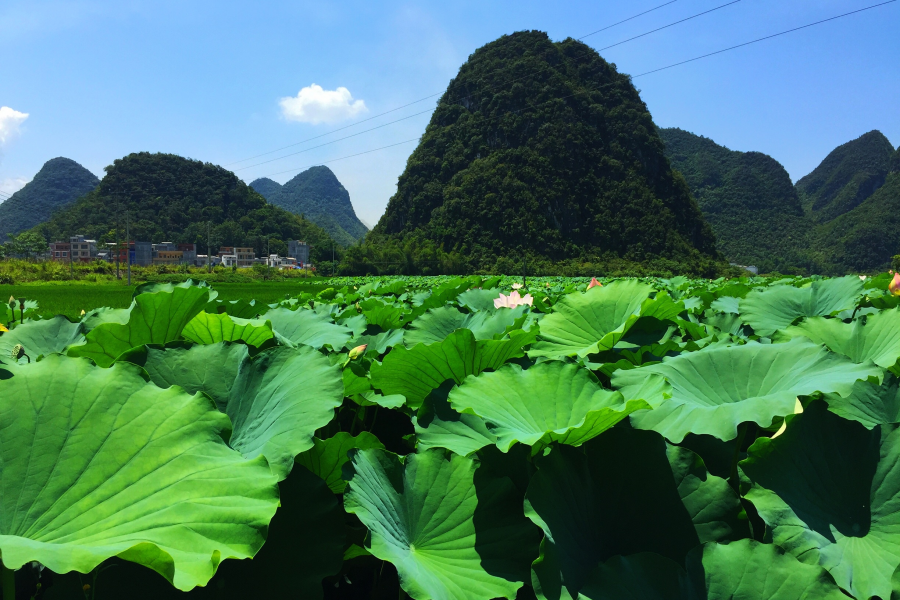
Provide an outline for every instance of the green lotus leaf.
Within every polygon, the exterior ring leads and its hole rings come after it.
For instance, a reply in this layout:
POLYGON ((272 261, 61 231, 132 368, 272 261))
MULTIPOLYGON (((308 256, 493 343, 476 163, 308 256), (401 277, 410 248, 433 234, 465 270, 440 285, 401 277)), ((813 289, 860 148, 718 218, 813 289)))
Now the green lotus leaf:
POLYGON ((506 333, 507 329, 513 326, 525 313, 527 307, 521 306, 508 310, 488 312, 482 311, 466 314, 451 306, 445 306, 430 310, 410 323, 410 329, 405 332, 403 339, 405 345, 409 347, 421 343, 427 344, 441 342, 457 329, 468 329, 472 331, 476 340, 493 339, 506 333))
POLYGON ((112 323, 127 324, 130 317, 131 311, 135 305, 134 300, 129 308, 119 308, 117 309, 105 307, 97 308, 89 311, 80 319, 86 333, 104 323, 112 323))
POLYGON ((340 367, 331 365, 326 357, 310 347, 301 346, 296 348, 279 347, 266 350, 252 358, 245 356, 233 385, 226 410, 234 425, 230 445, 249 459, 264 454, 273 470, 282 480, 291 469, 295 456, 313 447, 313 436, 316 430, 328 424, 334 416, 334 409, 342 404, 344 393, 340 367))
POLYGON ((365 431, 354 437, 348 432, 340 432, 325 440, 314 438, 314 447, 298 455, 295 459, 295 464, 301 465, 324 480, 331 491, 337 494, 343 493, 347 483, 342 477, 342 466, 349 461, 348 451, 355 448, 362 449, 384 448, 383 444, 373 435, 365 431))
POLYGON ((343 348, 351 335, 351 331, 347 328, 334 324, 329 316, 318 314, 314 311, 302 309, 291 310, 287 308, 279 307, 266 312, 266 320, 270 322, 275 331, 293 344, 301 344, 315 348, 319 348, 328 345, 335 349, 343 348))
POLYGON ((636 410, 650 407, 640 399, 627 406, 621 393, 603 389, 593 374, 579 365, 557 361, 546 361, 524 370, 517 364, 509 364, 494 372, 471 376, 449 394, 449 402, 457 412, 475 414, 484 420, 488 429, 497 439, 497 445, 504 453, 516 442, 532 446, 547 436, 545 443, 570 438, 577 445, 607 430, 636 410))
POLYGON ((710 304, 710 308, 719 312, 731 314, 739 314, 740 310, 739 306, 741 298, 725 296, 717 299, 710 304))
POLYGON ((227 314, 233 317, 248 319, 256 319, 268 312, 271 307, 263 303, 258 303, 254 300, 237 299, 233 301, 211 300, 204 309, 205 312, 211 314, 227 314))
POLYGON ((691 548, 703 542, 735 539, 746 534, 746 527, 738 518, 741 508, 738 497, 725 480, 708 474, 702 460, 690 450, 669 445, 656 433, 617 427, 577 448, 563 445, 553 447, 536 461, 538 469, 531 479, 525 501, 525 514, 544 530, 540 559, 534 565, 535 587, 545 599, 574 598, 589 581, 595 566, 617 554, 625 555, 640 552, 656 552, 680 563, 691 548))
POLYGON ((862 423, 866 428, 871 429, 878 425, 885 424, 900 423, 900 388, 897 377, 888 372, 882 385, 867 381, 859 381, 855 383, 849 396, 845 398, 837 394, 824 394, 823 398, 828 404, 828 410, 846 419, 862 423))
POLYGON ((133 292, 133 299, 142 294, 165 293, 172 293, 178 289, 205 289, 208 293, 208 299, 211 303, 218 296, 218 292, 212 289, 206 281, 195 281, 190 278, 184 281, 176 283, 170 282, 149 282, 138 285, 133 292))
MULTIPOLYGON (((70 345, 79 343, 84 340, 83 327, 80 323, 73 323, 63 316, 58 316, 47 320, 28 321, 0 335, 0 363, 11 363, 15 362, 11 354, 14 347, 21 344, 33 363, 39 356, 62 352, 70 345)), ((25 364, 29 362, 27 358, 23 357, 18 360, 18 364, 25 364)))
POLYGON ((813 281, 807 287, 798 288, 788 285, 774 285, 753 291, 740 301, 739 309, 742 318, 759 336, 771 336, 776 331, 788 327, 797 319, 803 317, 826 316, 848 309, 854 308, 863 290, 863 284, 856 275, 841 278, 813 281))
POLYGON ((446 448, 457 454, 465 456, 473 453, 487 446, 496 444, 497 437, 489 431, 483 419, 473 414, 460 414, 452 408, 448 400, 448 395, 455 385, 454 380, 448 380, 428 396, 416 415, 412 417, 417 439, 417 449, 422 450, 433 448, 446 448))
POLYGON ((738 424, 751 421, 765 427, 770 425, 775 417, 793 414, 797 396, 832 392, 848 396, 855 381, 881 375, 881 369, 871 363, 857 364, 803 338, 798 338, 783 344, 749 344, 737 346, 717 346, 667 359, 660 363, 637 369, 615 371, 611 383, 628 399, 645 399, 655 410, 636 413, 631 417, 632 424, 641 429, 653 429, 675 443, 681 442, 688 433, 712 435, 724 441, 736 438, 738 424))
POLYGON ((789 337, 804 336, 819 344, 823 344, 833 351, 846 356, 856 363, 862 363, 868 360, 884 368, 892 368, 900 356, 900 307, 867 316, 864 325, 859 319, 849 323, 845 323, 839 319, 828 319, 820 317, 806 319, 798 325, 786 328, 782 333, 789 337))
POLYGON ((70 347, 68 354, 76 357, 81 356, 91 358, 99 366, 108 367, 121 355, 132 348, 148 344, 164 345, 180 338, 182 331, 189 321, 200 312, 208 301, 210 293, 208 289, 194 286, 186 287, 175 286, 171 291, 165 291, 142 293, 135 297, 127 323, 108 322, 98 325, 87 333, 85 344, 70 347))
POLYGON ((457 300, 460 305, 474 311, 484 311, 493 312, 497 310, 494 304, 494 300, 498 298, 502 290, 498 288, 489 289, 470 289, 459 294, 457 300))
POLYGON ((580 596, 586 600, 730 600, 738 598, 776 600, 839 600, 847 599, 825 570, 817 566, 804 564, 777 546, 749 540, 741 540, 727 544, 709 543, 694 549, 688 554, 686 568, 667 558, 651 553, 641 553, 625 557, 617 555, 596 568, 589 583, 582 589, 580 596))
POLYGON ((364 344, 367 345, 366 354, 375 357, 379 356, 385 353, 392 347, 396 345, 401 344, 403 340, 404 330, 400 329, 393 329, 370 335, 361 335, 350 341, 345 344, 345 348, 350 349, 357 347, 364 344))
POLYGON ((274 336, 271 323, 265 320, 249 320, 231 316, 225 313, 219 314, 211 314, 204 312, 199 312, 185 327, 182 332, 182 338, 200 344, 213 344, 221 342, 234 342, 239 341, 258 348, 274 343, 274 336))
POLYGON ((746 495, 772 530, 772 540, 808 564, 819 564, 830 572, 838 584, 857 598, 890 598, 892 575, 900 564, 900 424, 880 425, 870 430, 855 422, 843 419, 826 410, 824 402, 812 402, 802 414, 786 417, 787 427, 783 434, 773 439, 760 438, 750 447, 747 459, 739 464, 743 472, 753 483, 746 495))
POLYGON ((521 498, 508 478, 494 476, 472 459, 435 450, 401 457, 383 450, 351 450, 351 461, 344 466, 344 476, 349 482, 344 494, 345 510, 358 516, 370 531, 366 549, 378 558, 391 562, 397 568, 402 588, 415 600, 445 600, 513 598, 528 575, 528 566, 537 553, 538 532, 521 513, 521 498))
POLYGON ((16 569, 34 560, 58 573, 89 572, 106 559, 115 556, 153 568, 182 591, 207 583, 222 559, 252 557, 262 545, 267 526, 279 503, 276 481, 263 458, 248 461, 225 444, 231 424, 205 395, 189 395, 177 387, 163 390, 145 380, 139 367, 122 362, 104 370, 85 360, 52 355, 27 369, 17 369, 13 377, 0 381, 0 552, 6 567, 16 569))
POLYGON ((246 345, 220 342, 215 344, 159 348, 143 346, 126 352, 118 360, 131 362, 143 367, 149 375, 151 381, 161 388, 167 388, 177 384, 189 393, 204 392, 213 399, 220 410, 225 412, 240 365, 249 352, 246 345))
POLYGON ((673 302, 667 294, 661 293, 654 299, 649 298, 654 288, 636 281, 618 281, 603 287, 596 287, 586 292, 566 295, 554 306, 554 312, 540 320, 540 337, 529 352, 529 356, 540 357, 585 356, 611 349, 641 316, 655 317, 661 320, 675 318, 683 309, 683 304, 673 302))
POLYGON ((411 408, 418 409, 427 395, 449 378, 460 384, 468 375, 476 375, 487 369, 497 369, 511 358, 523 355, 523 347, 534 340, 534 334, 519 330, 511 332, 507 340, 475 340, 473 333, 467 329, 459 329, 441 342, 433 344, 419 344, 410 349, 398 345, 389 352, 381 364, 374 363, 370 371, 373 387, 387 395, 400 394, 406 397, 407 403, 411 408))

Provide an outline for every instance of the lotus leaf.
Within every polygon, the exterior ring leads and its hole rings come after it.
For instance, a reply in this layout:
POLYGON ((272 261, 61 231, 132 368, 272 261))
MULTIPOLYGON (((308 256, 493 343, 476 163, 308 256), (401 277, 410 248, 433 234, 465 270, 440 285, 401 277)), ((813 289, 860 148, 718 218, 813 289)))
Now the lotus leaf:
POLYGON ((864 324, 860 319, 847 324, 838 319, 829 319, 818 317, 806 319, 798 325, 785 329, 783 334, 790 337, 804 336, 819 344, 823 344, 833 351, 846 356, 858 364, 869 360, 884 368, 893 367, 900 355, 900 307, 867 316, 864 324))
POLYGON ((404 335, 403 340, 406 346, 413 346, 420 343, 434 343, 442 341, 457 329, 470 329, 473 333, 476 340, 491 339, 501 336, 525 314, 526 307, 522 306, 509 310, 489 312, 483 311, 466 314, 451 306, 445 306, 431 310, 414 320, 404 335))
POLYGON ((797 319, 803 317, 827 316, 856 306, 857 300, 863 291, 863 284, 856 275, 842 278, 812 281, 808 286, 799 288, 788 285, 776 285, 752 291, 740 301, 739 309, 742 318, 759 336, 771 336, 776 331, 788 327, 797 319))
POLYGON ((627 405, 620 393, 603 389, 592 372, 577 365, 558 361, 547 361, 523 370, 518 364, 509 364, 494 372, 471 376, 449 394, 449 402, 457 412, 475 414, 483 419, 488 429, 497 439, 497 446, 504 452, 517 442, 532 446, 540 441, 545 442, 569 440, 578 445, 610 428, 636 410, 650 408, 645 402, 638 400, 627 405))
POLYGON ((745 526, 737 519, 741 509, 738 497, 725 480, 708 474, 701 459, 690 450, 668 445, 658 434, 617 427, 577 448, 556 445, 536 462, 538 468, 529 485, 525 505, 526 515, 544 530, 540 559, 534 565, 536 588, 545 599, 574 598, 589 581, 595 566, 615 555, 642 552, 655 552, 681 562, 689 550, 701 542, 731 540, 745 533, 745 526))
POLYGON ((840 600, 846 598, 825 570, 820 567, 804 564, 777 546, 748 540, 724 544, 709 543, 694 549, 688 554, 686 570, 672 560, 650 553, 613 557, 595 569, 590 581, 581 592, 581 597, 587 600, 730 600, 738 598, 776 600, 840 600))
POLYGON ((219 314, 211 314, 204 312, 199 312, 185 327, 182 333, 184 339, 200 344, 214 344, 220 342, 233 342, 240 341, 257 348, 262 347, 268 343, 274 343, 274 337, 271 322, 262 320, 249 320, 231 316, 225 313, 219 314))
POLYGON ((13 377, 0 381, 0 548, 5 566, 16 569, 33 560, 61 574, 73 570, 86 573, 113 555, 151 567, 183 591, 208 582, 222 559, 252 557, 262 545, 267 526, 279 503, 276 481, 262 457, 248 461, 226 445, 231 423, 204 394, 191 396, 176 386, 164 391, 143 378, 140 368, 123 362, 105 370, 85 360, 52 355, 27 369, 17 369, 13 377))
POLYGON ((302 309, 291 310, 287 308, 279 307, 266 312, 266 320, 270 322, 275 331, 293 344, 301 344, 315 348, 321 348, 327 344, 334 349, 343 348, 351 335, 350 329, 334 324, 330 316, 320 315, 313 311, 302 309))
POLYGON ((347 483, 342 477, 342 466, 349 461, 348 451, 355 448, 361 449, 384 448, 383 444, 372 434, 364 432, 355 437, 346 432, 340 432, 325 440, 314 438, 314 446, 296 457, 295 464, 302 465, 311 472, 323 479, 332 492, 339 494, 343 493, 347 483))
POLYGON ((402 394, 411 408, 418 409, 427 395, 449 378, 460 384, 469 375, 478 374, 487 369, 497 369, 509 359, 523 354, 522 347, 534 340, 534 335, 520 330, 511 332, 508 339, 498 340, 475 340, 473 333, 467 329, 459 329, 442 342, 433 344, 420 344, 410 349, 399 346, 393 348, 387 355, 382 363, 373 365, 370 372, 373 386, 387 395, 402 394))
POLYGON ((345 510, 358 516, 370 531, 367 548, 375 557, 394 563, 399 573, 402 588, 415 600, 512 599, 528 575, 528 565, 536 554, 538 533, 521 512, 520 499, 510 479, 493 477, 473 459, 431 450, 401 458, 384 450, 352 450, 351 461, 344 466, 344 477, 349 482, 344 494, 345 510))
POLYGON ((738 424, 749 421, 768 427, 776 417, 792 414, 797 396, 821 392, 834 392, 844 396, 849 395, 855 381, 881 375, 881 370, 871 363, 857 364, 805 339, 799 338, 784 344, 750 344, 735 346, 717 346, 667 359, 661 363, 627 371, 619 370, 612 375, 612 384, 628 399, 644 399, 653 407, 652 411, 635 413, 630 420, 639 429, 654 429, 676 444, 689 433, 712 435, 724 441, 736 438, 738 424))
POLYGON ((81 356, 91 358, 99 366, 108 367, 121 355, 132 348, 148 344, 162 345, 180 338, 182 331, 189 321, 200 312, 209 299, 209 289, 194 286, 186 287, 176 287, 169 291, 141 293, 135 297, 127 323, 106 322, 98 325, 87 333, 85 344, 70 347, 68 354, 72 356, 81 356))
POLYGON ((814 402, 801 414, 787 417, 787 430, 775 439, 760 438, 752 445, 740 467, 753 484, 746 495, 772 530, 772 540, 807 564, 819 564, 830 572, 838 584, 857 598, 890 598, 892 575, 900 564, 900 424, 880 425, 870 430, 855 422, 846 420, 828 411, 823 402, 814 402))
POLYGON ((859 381, 855 383, 849 396, 845 398, 837 394, 824 394, 824 399, 827 403, 830 411, 846 419, 860 422, 869 429, 882 424, 900 423, 900 388, 897 377, 889 373, 881 385, 867 381, 859 381))
MULTIPOLYGON (((63 316, 58 316, 47 320, 28 321, 7 332, 0 336, 0 363, 13 363, 11 352, 16 345, 21 344, 33 363, 39 356, 62 352, 70 345, 79 343, 84 340, 83 327, 80 323, 73 323, 63 316)), ((29 361, 23 357, 18 360, 21 365, 29 361)))

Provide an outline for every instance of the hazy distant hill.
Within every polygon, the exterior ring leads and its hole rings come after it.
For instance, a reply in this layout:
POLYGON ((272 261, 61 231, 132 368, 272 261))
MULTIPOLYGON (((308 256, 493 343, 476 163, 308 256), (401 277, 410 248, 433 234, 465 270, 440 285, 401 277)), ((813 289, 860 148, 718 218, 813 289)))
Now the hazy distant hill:
POLYGON ((673 173, 664 154, 664 147, 650 114, 631 81, 586 44, 570 39, 555 43, 542 31, 524 31, 504 36, 476 50, 462 66, 441 99, 422 138, 410 158, 383 216, 365 240, 365 256, 348 252, 361 268, 393 260, 421 271, 410 244, 419 239, 426 265, 434 248, 464 256, 471 268, 491 268, 501 260, 520 262, 523 250, 548 260, 670 260, 674 266, 718 260, 713 235, 682 178, 673 173))
POLYGON ((889 140, 879 131, 873 130, 834 149, 814 171, 799 180, 796 185, 805 209, 815 222, 824 223, 850 211, 862 203, 884 184, 888 172, 890 159, 894 149, 889 140))
POLYGON ((349 194, 330 169, 325 166, 315 166, 299 174, 283 185, 266 178, 257 179, 249 185, 265 197, 268 201, 295 214, 304 216, 325 229, 339 243, 346 246, 353 244, 367 233, 368 229, 357 217, 350 200, 349 194))
POLYGON ((835 273, 875 271, 889 269, 892 255, 900 254, 900 147, 888 161, 889 168, 882 185, 853 209, 817 227, 811 247, 811 253, 820 265, 820 271, 835 273))
POLYGON ((798 196, 788 173, 780 163, 770 156, 762 153, 733 151, 707 138, 675 128, 659 130, 666 145, 666 154, 674 168, 684 176, 705 217, 712 226, 716 236, 717 247, 730 261, 759 267, 761 272, 780 271, 785 272, 804 263, 803 255, 809 226, 798 196))
POLYGON ((316 260, 330 258, 332 240, 323 229, 311 222, 271 204, 229 171, 219 166, 168 154, 154 154, 143 152, 128 155, 105 168, 106 175, 95 190, 55 214, 50 221, 37 228, 50 241, 74 234, 83 234, 103 242, 114 240, 117 219, 122 233, 129 214, 131 239, 156 242, 168 241, 198 244, 199 253, 207 252, 207 222, 212 221, 212 244, 214 253, 219 246, 253 246, 259 256, 269 250, 286 255, 288 239, 303 239, 312 245, 311 255, 316 260))
POLYGON ((53 211, 69 204, 95 188, 100 180, 92 173, 73 160, 61 156, 47 161, 31 181, 0 205, 0 244, 7 240, 7 234, 17 234, 49 219, 53 211))

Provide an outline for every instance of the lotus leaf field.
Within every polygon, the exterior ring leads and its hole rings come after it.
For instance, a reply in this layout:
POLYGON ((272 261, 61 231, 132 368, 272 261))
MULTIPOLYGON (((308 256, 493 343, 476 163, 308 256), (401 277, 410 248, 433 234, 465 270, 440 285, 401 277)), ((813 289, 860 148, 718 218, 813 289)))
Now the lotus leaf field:
POLYGON ((900 297, 891 293, 888 274, 872 278, 610 279, 594 282, 561 278, 534 279, 513 291, 510 278, 410 278, 334 280, 333 287, 266 305, 249 299, 223 303, 206 283, 148 284, 137 288, 130 309, 92 309, 79 319, 39 319, 32 300, 0 308, 0 454, 0 550, 3 598, 85 599, 144 598, 329 598, 670 600, 894 598, 900 587, 900 297))

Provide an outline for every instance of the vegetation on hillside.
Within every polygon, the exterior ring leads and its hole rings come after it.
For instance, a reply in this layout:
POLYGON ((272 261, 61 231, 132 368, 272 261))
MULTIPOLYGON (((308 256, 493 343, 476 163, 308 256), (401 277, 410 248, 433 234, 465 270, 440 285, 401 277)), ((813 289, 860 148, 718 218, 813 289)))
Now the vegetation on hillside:
POLYGON ((156 242, 197 243, 198 253, 207 254, 207 223, 211 224, 210 235, 213 254, 221 246, 251 246, 259 256, 268 252, 287 255, 287 240, 299 239, 311 244, 311 255, 314 260, 331 260, 332 241, 324 230, 310 221, 270 204, 260 195, 222 167, 169 154, 143 152, 128 155, 105 168, 106 175, 97 188, 37 228, 49 242, 80 233, 101 243, 115 241, 117 226, 120 239, 124 240, 127 220, 131 239, 156 242))
POLYGON ((250 186, 262 195, 271 203, 295 214, 301 215, 325 229, 335 241, 345 246, 353 245, 368 232, 368 228, 358 219, 352 205, 348 192, 327 166, 315 166, 299 174, 283 185, 264 177, 251 182, 250 186))
POLYGON ((873 130, 856 139, 841 145, 831 152, 814 171, 799 180, 796 185, 805 209, 815 222, 824 223, 850 211, 861 204, 884 184, 889 168, 890 159, 894 149, 889 140, 879 131, 873 130))
POLYGON ((859 205, 834 219, 817 227, 810 251, 816 263, 816 269, 821 272, 834 273, 881 270, 889 268, 892 257, 900 252, 900 148, 890 161, 891 168, 882 185, 859 205))
MULTIPOLYGON (((544 32, 528 31, 506 36, 479 49, 466 61, 442 98, 418 146, 410 158, 384 215, 357 252, 347 254, 388 272, 407 272, 387 255, 399 247, 463 256, 471 270, 491 270, 501 261, 519 262, 525 253, 553 262, 589 262, 598 266, 623 260, 641 264, 663 258, 684 272, 708 272, 720 265, 713 235, 682 178, 671 171, 653 120, 631 81, 588 46, 570 39, 554 44, 544 32)), ((415 253, 404 265, 417 265, 415 253)))
POLYGON ((98 178, 92 173, 73 160, 62 157, 57 157, 46 162, 32 180, 8 199, 0 204, 0 244, 6 241, 9 235, 17 234, 49 219, 53 211, 69 204, 95 188, 99 182, 98 178))
POLYGON ((804 253, 809 224, 788 173, 778 161, 763 153, 732 151, 708 138, 675 128, 659 130, 666 145, 666 154, 674 168, 684 176, 705 217, 715 232, 718 250, 730 261, 745 265, 755 265, 763 272, 790 273, 807 266, 804 253))

